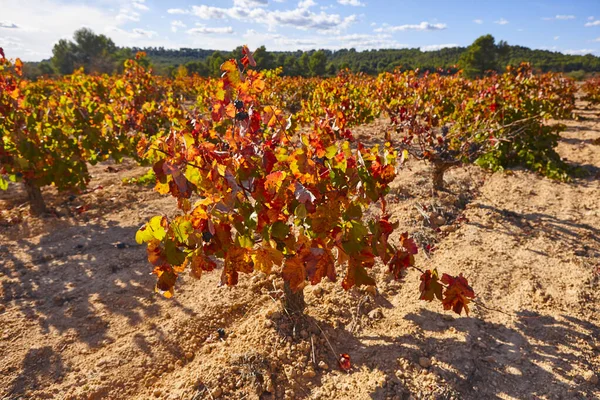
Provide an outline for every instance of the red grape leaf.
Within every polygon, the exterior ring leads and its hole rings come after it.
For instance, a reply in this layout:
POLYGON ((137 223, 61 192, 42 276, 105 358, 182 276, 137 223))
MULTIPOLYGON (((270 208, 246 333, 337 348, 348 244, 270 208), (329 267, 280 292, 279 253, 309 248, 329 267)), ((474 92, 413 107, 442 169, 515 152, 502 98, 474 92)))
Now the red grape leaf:
POLYGON ((303 260, 306 264, 306 271, 308 278, 313 285, 318 284, 326 275, 332 281, 336 281, 336 276, 333 257, 329 250, 320 248, 311 248, 303 260))
POLYGON ((442 277, 442 283, 447 285, 442 302, 445 310, 451 309, 456 313, 460 315, 464 307, 467 316, 469 311, 467 304, 470 302, 469 298, 474 298, 475 294, 472 288, 468 284, 468 280, 460 274, 457 278, 444 273, 442 277))
POLYGON ((439 282, 438 272, 435 268, 433 271, 427 270, 422 274, 420 278, 421 282, 419 289, 421 293, 420 300, 432 301, 435 296, 438 300, 442 300, 442 294, 443 286, 439 282))
POLYGON ((409 232, 405 232, 401 234, 400 238, 400 242, 401 246, 405 248, 408 253, 413 255, 418 253, 418 247, 415 242, 413 238, 409 238, 408 233, 409 232))
POLYGON ((359 286, 363 285, 372 286, 377 285, 374 279, 368 275, 366 271, 361 265, 357 265, 350 262, 348 265, 347 273, 342 282, 342 287, 346 290, 348 290, 354 286, 359 286))
POLYGON ((339 364, 341 369, 345 371, 348 371, 352 368, 350 356, 347 354, 340 354, 338 361, 339 364))

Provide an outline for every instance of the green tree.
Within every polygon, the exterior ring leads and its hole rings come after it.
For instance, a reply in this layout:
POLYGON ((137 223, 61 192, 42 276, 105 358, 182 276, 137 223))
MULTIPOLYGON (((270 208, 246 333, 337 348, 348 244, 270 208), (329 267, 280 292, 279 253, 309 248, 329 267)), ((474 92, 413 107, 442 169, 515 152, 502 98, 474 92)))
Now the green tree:
POLYGON ((74 32, 73 41, 62 39, 53 47, 53 56, 51 61, 56 70, 62 74, 69 74, 78 68, 83 67, 86 72, 91 73, 111 73, 115 71, 117 66, 116 58, 117 48, 113 41, 105 35, 97 35, 88 28, 83 28, 74 32))
POLYGON ((327 57, 325 53, 321 50, 320 50, 313 53, 310 57, 308 63, 309 69, 311 76, 322 76, 325 74, 327 65, 327 57))
POLYGON ((499 61, 500 57, 506 54, 506 42, 501 42, 496 46, 494 36, 489 34, 477 38, 473 43, 461 57, 459 63, 460 67, 463 69, 466 76, 471 78, 480 77, 490 71, 497 71, 499 68, 499 61))
POLYGON ((282 66, 283 66, 283 74, 289 76, 295 76, 299 75, 299 71, 298 62, 295 56, 291 55, 287 57, 286 57, 282 66))
POLYGON ((303 76, 308 76, 309 74, 309 58, 308 53, 304 52, 303 52, 301 56, 299 58, 297 62, 298 66, 298 75, 303 76))
POLYGON ((273 54, 266 50, 265 46, 260 46, 254 53, 254 58, 257 64, 257 70, 270 69, 274 69, 275 65, 273 54))
POLYGON ((185 64, 185 65, 188 70, 190 74, 196 74, 200 76, 206 77, 209 76, 209 69, 205 63, 201 61, 191 61, 185 64))

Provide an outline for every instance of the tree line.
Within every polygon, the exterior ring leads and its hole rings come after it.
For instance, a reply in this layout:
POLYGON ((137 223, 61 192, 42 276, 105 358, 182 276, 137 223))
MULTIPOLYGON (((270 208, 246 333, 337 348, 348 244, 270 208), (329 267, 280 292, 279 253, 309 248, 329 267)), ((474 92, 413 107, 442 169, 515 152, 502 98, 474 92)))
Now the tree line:
MULTIPOLYGON (((518 65, 522 62, 530 62, 537 70, 570 73, 579 79, 587 74, 600 72, 600 58, 591 54, 583 55, 571 55, 545 50, 533 50, 526 47, 509 45, 503 41, 496 43, 492 35, 486 35, 477 39, 468 47, 454 47, 431 51, 423 51, 418 48, 402 49, 384 49, 359 51, 355 49, 295 51, 269 51, 263 46, 257 49, 254 55, 259 70, 282 67, 284 76, 332 76, 342 69, 374 75, 386 71, 419 69, 423 71, 434 71, 441 68, 453 73, 462 68, 468 76, 478 76, 490 71, 501 71, 508 65, 518 65)), ((42 75, 66 75, 81 67, 88 73, 114 73, 120 71, 124 60, 133 57, 137 51, 144 51, 156 74, 167 76, 196 74, 207 77, 219 75, 221 63, 230 58, 240 59, 242 52, 241 46, 229 52, 225 51, 185 48, 167 49, 162 47, 132 48, 119 47, 107 36, 82 28, 74 33, 73 40, 62 39, 53 47, 53 56, 48 60, 38 63, 26 63, 25 73, 32 79, 42 75)))

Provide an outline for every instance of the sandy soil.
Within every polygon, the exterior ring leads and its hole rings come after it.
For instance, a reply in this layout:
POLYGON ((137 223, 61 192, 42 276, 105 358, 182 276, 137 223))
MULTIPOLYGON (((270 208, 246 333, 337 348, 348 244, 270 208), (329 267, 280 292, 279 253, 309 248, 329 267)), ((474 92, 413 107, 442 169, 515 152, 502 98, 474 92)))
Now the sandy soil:
MULTIPOLYGON (((236 288, 218 287, 219 272, 205 275, 199 282, 183 275, 173 300, 166 300, 153 292, 154 281, 144 247, 136 245, 133 234, 150 217, 160 213, 175 214, 174 201, 145 187, 121 184, 122 178, 142 175, 146 170, 131 163, 92 166, 93 179, 86 194, 73 195, 44 190, 44 196, 57 215, 41 219, 28 216, 24 191, 16 184, 0 197, 0 398, 9 399, 293 399, 600 399, 600 294, 600 109, 580 110, 583 120, 565 122, 568 126, 559 147, 561 155, 587 171, 587 176, 562 184, 522 170, 488 174, 473 166, 451 170, 446 177, 448 192, 431 197, 428 165, 412 161, 395 182, 389 201, 393 216, 424 245, 435 246, 435 252, 419 254, 418 265, 454 274, 465 273, 479 297, 469 316, 458 317, 442 310, 441 305, 418 302, 418 272, 409 272, 402 283, 393 281, 378 267, 378 289, 343 291, 337 282, 306 288, 307 316, 300 320, 289 319, 279 307, 282 283, 276 274, 244 276, 236 288), (337 365, 338 353, 349 353, 353 367, 348 374, 337 365)), ((385 127, 383 120, 355 131, 362 139, 377 137, 385 127)))

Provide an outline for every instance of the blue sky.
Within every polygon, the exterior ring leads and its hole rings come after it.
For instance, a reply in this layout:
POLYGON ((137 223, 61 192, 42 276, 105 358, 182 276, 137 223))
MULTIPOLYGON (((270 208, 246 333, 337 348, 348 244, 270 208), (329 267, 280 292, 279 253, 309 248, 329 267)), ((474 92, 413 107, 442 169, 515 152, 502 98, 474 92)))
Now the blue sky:
POLYGON ((0 0, 0 45, 9 57, 19 57, 30 62, 50 57, 53 44, 62 38, 70 38, 75 30, 84 26, 109 36, 120 46, 163 46, 168 48, 191 47, 229 50, 244 43, 252 47, 264 45, 271 50, 288 50, 321 48, 334 49, 353 47, 357 49, 419 47, 425 51, 454 45, 467 46, 480 35, 491 33, 497 39, 513 44, 574 54, 600 54, 600 0, 494 0, 422 0, 418 1, 346 0, 179 0, 171 1, 145 0, 107 0, 85 1, 57 0, 0 0))

